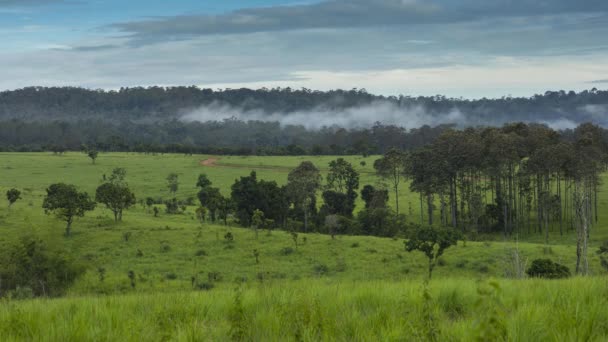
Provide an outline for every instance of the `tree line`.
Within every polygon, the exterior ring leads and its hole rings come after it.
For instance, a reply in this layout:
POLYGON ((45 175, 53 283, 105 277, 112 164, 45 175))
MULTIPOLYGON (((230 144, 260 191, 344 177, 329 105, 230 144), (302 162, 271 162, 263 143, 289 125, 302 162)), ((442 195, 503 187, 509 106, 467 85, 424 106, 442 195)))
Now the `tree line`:
POLYGON ((462 114, 460 127, 468 125, 501 125, 506 122, 550 122, 556 120, 571 122, 593 121, 603 125, 608 124, 603 118, 608 110, 608 91, 593 89, 580 92, 550 91, 527 98, 512 98, 467 100, 438 96, 422 97, 400 96, 380 96, 367 93, 364 89, 321 91, 285 88, 252 90, 248 89, 211 90, 194 87, 140 87, 106 91, 66 87, 30 87, 22 89, 0 92, 0 151, 54 151, 79 150, 83 145, 102 151, 126 151, 160 153, 188 153, 251 155, 308 155, 384 154, 391 148, 410 150, 427 145, 450 126, 441 124, 441 116, 455 110, 462 114), (184 122, 180 120, 184 111, 214 104, 227 105, 245 112, 250 111, 288 116, 293 113, 320 110, 336 111, 370 106, 376 103, 386 103, 404 112, 412 108, 423 108, 426 116, 438 125, 407 129, 401 126, 381 122, 367 128, 328 127, 318 130, 311 130, 299 125, 285 125, 260 118, 253 120, 221 119, 205 122, 184 122))

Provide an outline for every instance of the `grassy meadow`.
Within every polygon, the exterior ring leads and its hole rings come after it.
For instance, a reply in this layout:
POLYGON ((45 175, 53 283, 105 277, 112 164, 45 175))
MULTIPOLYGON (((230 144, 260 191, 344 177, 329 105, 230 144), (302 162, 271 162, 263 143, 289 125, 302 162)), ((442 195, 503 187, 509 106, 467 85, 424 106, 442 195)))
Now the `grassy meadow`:
MULTIPOLYGON (((261 231, 257 240, 252 230, 231 226, 200 224, 195 217, 195 205, 179 216, 162 213, 157 218, 140 204, 125 212, 123 222, 115 223, 111 212, 101 205, 73 223, 73 237, 63 238, 65 223, 45 214, 41 206, 47 185, 58 182, 72 183, 93 195, 103 176, 119 166, 127 169, 127 181, 138 198, 169 198, 165 177, 173 171, 179 175, 178 199, 196 198, 196 179, 203 172, 227 196, 234 180, 255 170, 259 178, 285 184, 288 172, 303 160, 311 160, 325 173, 332 157, 222 157, 211 165, 200 165, 211 156, 149 155, 130 153, 101 153, 95 165, 83 153, 71 152, 59 156, 48 153, 0 153, 0 193, 14 187, 22 190, 22 198, 9 209, 6 202, 0 205, 0 249, 30 231, 72 252, 88 270, 69 290, 66 298, 0 302, 0 340, 103 341, 117 340, 180 341, 241 339, 282 341, 299 340, 389 341, 430 340, 444 341, 497 340, 487 333, 504 331, 508 340, 608 341, 608 282, 595 251, 600 243, 608 238, 608 210, 599 210, 600 224, 592 228, 589 254, 592 277, 554 281, 501 279, 512 270, 514 252, 528 262, 537 258, 550 258, 574 270, 576 237, 572 231, 560 237, 558 230, 551 233, 549 246, 543 245, 544 237, 536 234, 513 237, 492 236, 486 241, 467 241, 447 250, 433 274, 428 296, 424 296, 423 280, 427 269, 426 258, 419 252, 406 253, 402 239, 350 236, 331 237, 319 234, 299 234, 297 247, 289 234, 282 231, 261 231), (135 272, 136 288, 132 288, 127 273, 135 272), (223 239, 227 232, 233 233, 234 242, 223 239), (98 269, 105 268, 105 279, 101 282, 98 269), (498 290, 487 284, 497 278, 498 290), (258 263, 252 251, 259 251, 258 263)), ((374 157, 346 157, 361 174, 360 186, 379 183, 373 171, 374 157)), ((400 191, 401 210, 413 221, 419 221, 418 195, 409 192, 404 181, 400 191)), ((605 184, 599 198, 600 209, 608 207, 605 184)))

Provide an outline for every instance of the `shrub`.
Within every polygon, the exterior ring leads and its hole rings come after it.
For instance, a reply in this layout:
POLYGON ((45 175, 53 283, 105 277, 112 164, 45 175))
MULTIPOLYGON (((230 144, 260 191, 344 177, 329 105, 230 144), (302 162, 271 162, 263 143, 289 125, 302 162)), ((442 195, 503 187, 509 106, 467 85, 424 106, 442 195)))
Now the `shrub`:
POLYGON ((291 247, 284 247, 286 248, 282 248, 280 252, 281 255, 286 256, 294 253, 294 249, 291 247))
POLYGON ((218 282, 222 280, 223 278, 223 277, 220 272, 209 272, 208 274, 208 278, 209 282, 218 282))
POLYGON ((231 232, 227 232, 224 236, 225 241, 230 243, 234 241, 234 237, 232 233, 231 232))
POLYGON ((29 287, 23 287, 17 286, 17 288, 9 292, 9 297, 14 300, 22 300, 31 299, 35 297, 33 290, 29 287))
POLYGON ((353 242, 355 243, 352 243, 350 247, 353 248, 357 248, 361 245, 357 242, 353 242))
POLYGON ((208 254, 205 250, 201 249, 200 249, 196 251, 195 256, 207 256, 208 254))
POLYGON ((63 250, 49 245, 39 238, 31 235, 27 235, 18 240, 15 244, 4 249, 0 250, 0 279, 2 279, 2 290, 0 296, 6 295, 5 291, 26 291, 25 288, 29 288, 34 296, 57 296, 62 295, 73 282, 84 273, 85 268, 79 264, 63 250))
POLYGON ((196 289, 202 290, 206 290, 206 291, 210 290, 214 288, 214 284, 211 282, 203 282, 201 283, 197 283, 195 286, 196 289))
POLYGON ((125 242, 129 242, 130 238, 131 238, 132 234, 131 232, 126 232, 124 233, 123 234, 123 239, 125 242))
POLYGON ((165 278, 169 280, 173 280, 177 279, 177 275, 175 273, 171 272, 170 272, 165 275, 165 278))
POLYGON ((571 275, 570 270, 565 266, 555 262, 549 259, 535 259, 532 263, 530 267, 525 272, 531 277, 537 277, 549 279, 553 279, 566 278, 571 275))
POLYGON ((164 241, 160 243, 160 250, 162 253, 166 253, 170 251, 171 249, 171 247, 168 242, 164 241))
POLYGON ((329 268, 327 265, 323 264, 317 264, 313 267, 313 271, 318 275, 323 275, 328 273, 329 272, 329 268))

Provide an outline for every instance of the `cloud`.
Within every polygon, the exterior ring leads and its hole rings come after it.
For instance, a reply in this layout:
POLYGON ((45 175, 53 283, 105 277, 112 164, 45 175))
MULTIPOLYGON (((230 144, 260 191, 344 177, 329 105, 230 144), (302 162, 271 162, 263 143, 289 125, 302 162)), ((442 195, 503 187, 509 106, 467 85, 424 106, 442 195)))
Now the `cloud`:
POLYGON ((539 16, 545 16, 557 14, 602 13, 608 11, 608 2, 604 0, 573 1, 569 0, 542 1, 532 0, 498 0, 494 1, 480 0, 436 0, 432 1, 412 0, 326 0, 318 3, 286 6, 248 8, 217 15, 184 15, 118 23, 109 26, 130 36, 135 44, 143 44, 166 40, 174 40, 187 39, 198 36, 221 34, 235 34, 297 30, 337 28, 335 29, 370 27, 409 26, 419 24, 440 24, 475 21, 490 18, 505 18, 539 16))
POLYGON ((594 80, 589 82, 589 83, 594 84, 604 84, 608 83, 608 79, 601 79, 597 80, 594 80))

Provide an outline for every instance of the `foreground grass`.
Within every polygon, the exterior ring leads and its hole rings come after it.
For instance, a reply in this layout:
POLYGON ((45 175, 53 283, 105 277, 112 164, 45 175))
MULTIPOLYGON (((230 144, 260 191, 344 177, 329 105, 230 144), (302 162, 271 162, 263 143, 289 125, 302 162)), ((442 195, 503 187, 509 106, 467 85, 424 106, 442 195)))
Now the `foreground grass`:
POLYGON ((417 340, 458 341, 486 340, 539 341, 604 341, 608 339, 608 283, 606 278, 577 278, 556 281, 528 280, 513 281, 499 280, 496 289, 485 282, 456 278, 430 282, 429 295, 425 300, 423 285, 417 281, 393 282, 329 282, 322 280, 242 285, 240 290, 228 288, 207 292, 160 293, 117 296, 72 298, 0 303, 0 341, 38 340, 45 341, 199 341, 215 340, 296 341, 413 341, 417 340))

